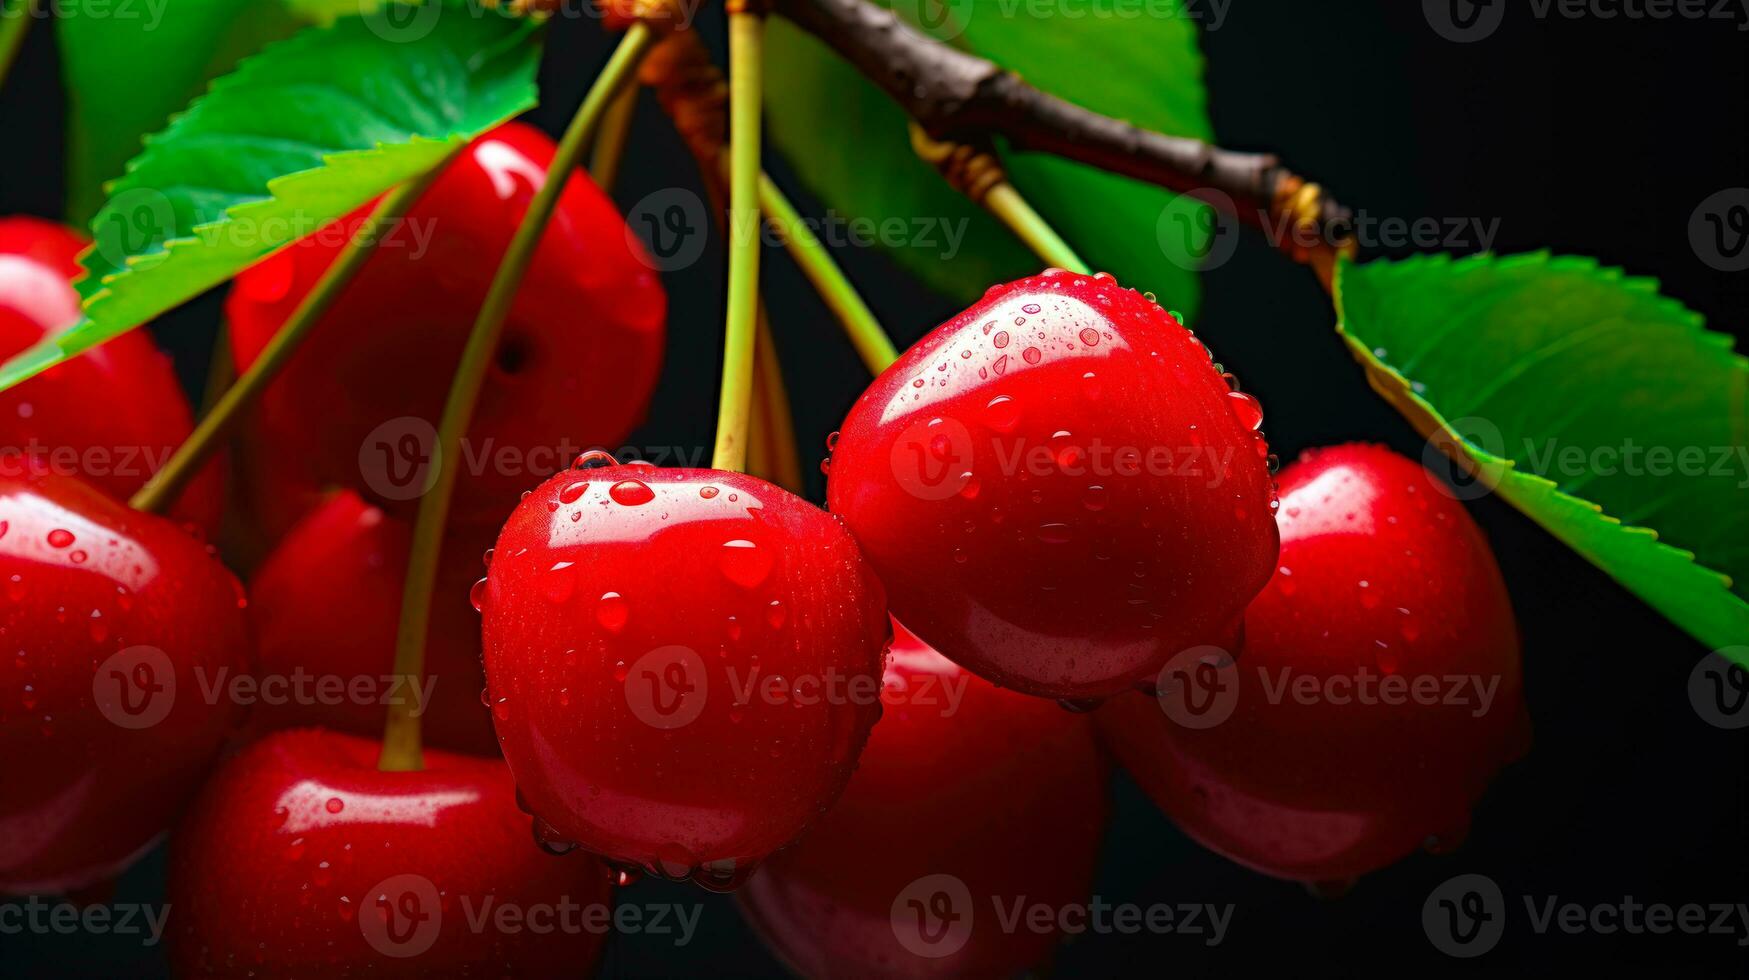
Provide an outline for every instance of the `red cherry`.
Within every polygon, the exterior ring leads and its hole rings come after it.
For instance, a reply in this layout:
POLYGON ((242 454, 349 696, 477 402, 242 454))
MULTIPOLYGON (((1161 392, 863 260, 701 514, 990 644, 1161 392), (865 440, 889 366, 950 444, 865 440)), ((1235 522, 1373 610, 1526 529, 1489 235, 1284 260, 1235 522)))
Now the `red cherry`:
POLYGON ((1230 390, 1195 337, 1149 299, 1120 287, 1107 275, 1082 277, 1054 271, 993 288, 983 300, 930 333, 876 380, 848 414, 830 461, 829 509, 843 516, 888 588, 894 614, 945 655, 1005 687, 1065 699, 1092 699, 1151 680, 1168 658, 1191 645, 1230 640, 1246 603, 1267 581, 1276 551, 1271 485, 1255 400, 1230 390))
POLYGON ((587 972, 600 950, 611 895, 606 868, 585 858, 557 859, 534 848, 502 762, 427 750, 422 772, 383 772, 376 770, 376 742, 315 729, 270 735, 224 765, 196 802, 172 841, 168 951, 177 976, 210 974, 297 978, 323 975, 403 977, 480 975, 545 977, 587 972))
MULTIPOLYGON (((554 155, 554 143, 538 130, 513 122, 477 139, 424 195, 395 233, 383 242, 262 400, 263 426, 282 452, 308 456, 318 481, 354 486, 411 511, 430 471, 425 461, 454 370, 498 262, 554 155)), ((494 370, 469 427, 454 513, 499 520, 528 485, 560 469, 590 445, 617 445, 642 420, 656 382, 663 347, 666 300, 656 275, 610 199, 579 170, 568 182, 508 318, 494 370)), ((368 212, 366 208, 261 262, 238 277, 226 306, 237 363, 247 367, 298 306, 368 212)))
POLYGON ((792 839, 841 792, 877 716, 882 652, 889 633, 882 589, 839 521, 797 497, 754 477, 728 472, 618 465, 561 473, 532 492, 515 510, 498 538, 488 575, 479 590, 487 679, 501 748, 544 835, 671 879, 694 878, 710 887, 734 886, 765 856, 792 839))
POLYGON ((1521 688, 1519 636, 1504 583, 1485 538, 1460 504, 1418 464, 1377 446, 1351 445, 1309 454, 1281 474, 1281 553, 1278 571, 1247 613, 1245 644, 1236 661, 1212 653, 1199 675, 1190 663, 1180 686, 1155 703, 1140 695, 1114 700, 1097 715, 1126 768, 1175 822, 1208 847, 1267 874, 1311 881, 1342 881, 1392 863, 1425 844, 1442 850, 1460 842, 1472 807, 1498 768, 1521 753, 1529 732, 1521 688))
POLYGON ((200 543, 166 520, 130 510, 104 493, 71 477, 39 474, 0 477, 0 632, 9 638, 0 662, 0 758, 6 759, 5 792, 0 794, 0 891, 34 892, 78 888, 111 877, 152 844, 196 787, 240 712, 223 685, 248 670, 247 638, 241 586, 200 543))
MULTIPOLYGON (((347 491, 336 494, 293 528, 256 574, 250 586, 251 612, 258 643, 258 676, 280 686, 257 706, 252 719, 269 729, 316 724, 369 736, 382 732, 386 709, 382 697, 405 695, 385 679, 391 676, 412 527, 347 491)), ((422 727, 427 744, 481 754, 498 754, 490 714, 480 702, 485 677, 481 668, 478 618, 468 604, 469 588, 482 572, 481 555, 491 538, 491 529, 450 528, 432 606, 423 683, 430 693, 422 727)))
MULTIPOLYGON (((143 329, 130 331, 0 394, 0 452, 14 454, 10 475, 18 475, 20 465, 80 478, 124 501, 138 490, 192 431, 192 414, 170 364, 143 329)), ((8 358, 79 321, 79 298, 70 281, 83 273, 76 260, 87 240, 60 225, 25 217, 0 218, 0 359, 8 358)), ((171 516, 197 525, 210 536, 217 532, 223 494, 221 466, 205 467, 178 499, 171 516)))
POLYGON ((1001 931, 993 909, 1022 901, 1056 909, 1087 902, 1106 813, 1105 765, 1087 718, 975 678, 897 625, 885 679, 885 711, 842 798, 798 843, 774 855, 737 895, 754 926, 798 975, 810 977, 898 977, 1016 976, 1041 963, 1062 938, 1053 931, 1001 931))

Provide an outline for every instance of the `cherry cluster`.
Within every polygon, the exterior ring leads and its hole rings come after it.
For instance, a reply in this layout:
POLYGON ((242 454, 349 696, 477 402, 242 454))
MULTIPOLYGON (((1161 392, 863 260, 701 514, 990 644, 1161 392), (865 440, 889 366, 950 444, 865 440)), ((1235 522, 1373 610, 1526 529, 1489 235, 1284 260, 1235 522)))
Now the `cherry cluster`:
MULTIPOLYGON (((1051 271, 1000 286, 913 346, 860 396, 830 446, 827 510, 745 473, 626 464, 592 451, 530 490, 527 474, 464 467, 444 542, 422 678, 395 678, 393 655, 416 497, 372 455, 438 413, 492 269, 554 154, 546 136, 512 123, 473 143, 411 210, 432 235, 378 250, 276 381, 231 452, 227 553, 249 569, 247 590, 217 557, 226 474, 214 465, 160 518, 121 503, 191 430, 191 410, 144 332, 126 335, 0 395, 0 750, 10 762, 0 809, 0 892, 88 894, 170 833, 170 959, 180 974, 299 976, 339 968, 392 976, 471 971, 544 975, 593 963, 601 935, 472 928, 464 906, 612 903, 612 887, 648 874, 736 892, 747 916, 779 955, 804 975, 995 975, 1037 966, 1058 939, 1051 931, 975 931, 945 953, 900 926, 910 898, 1017 899, 1058 908, 1087 901, 1107 810, 1105 785, 1113 755, 1182 830, 1233 860, 1268 874, 1329 886, 1460 839, 1489 778, 1527 743, 1516 623, 1491 551, 1462 506, 1420 465, 1370 444, 1319 450, 1277 474, 1259 406, 1173 313, 1108 276, 1051 271), (374 734, 409 682, 419 686, 426 755, 418 771, 383 771, 374 734), (96 466, 120 446, 141 449, 139 466, 96 466)), ((612 202, 581 173, 572 176, 518 298, 467 439, 474 446, 616 445, 643 419, 663 358, 666 296, 612 202)), ((0 220, 0 353, 22 349, 76 320, 77 235, 38 221, 0 220)), ((283 249, 238 277, 225 310, 236 364, 248 366, 337 256, 343 236, 316 236, 283 249)))

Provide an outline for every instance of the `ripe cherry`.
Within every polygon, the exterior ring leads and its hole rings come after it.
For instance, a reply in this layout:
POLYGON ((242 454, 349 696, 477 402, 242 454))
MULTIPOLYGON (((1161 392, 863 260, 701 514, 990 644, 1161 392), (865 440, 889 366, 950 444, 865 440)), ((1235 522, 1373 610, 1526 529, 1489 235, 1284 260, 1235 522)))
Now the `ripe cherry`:
POLYGON ((871 385, 846 418, 830 462, 829 504, 845 520, 887 586, 894 614, 945 655, 1004 687, 1064 699, 1095 699, 1149 681, 1175 653, 1199 643, 1230 642, 1246 603, 1268 579, 1277 547, 1266 446, 1257 430, 1262 414, 1253 398, 1231 389, 1196 338, 1150 298, 1120 287, 1107 275, 1084 277, 1054 271, 1003 285, 923 339, 871 385))
MULTIPOLYGON (((11 455, 12 475, 18 475, 20 464, 83 479, 123 501, 137 491, 192 431, 192 415, 169 362, 143 329, 130 331, 0 394, 0 451, 11 455)), ((70 282, 84 273, 75 259, 87 241, 67 228, 31 217, 0 217, 0 359, 10 357, 76 323, 80 316, 79 297, 70 282)), ((192 481, 171 510, 173 518, 194 523, 210 536, 217 531, 223 495, 221 467, 211 464, 192 481)))
POLYGON ((52 891, 84 887, 112 877, 152 844, 197 786, 240 712, 224 686, 249 666, 242 588, 204 546, 169 521, 130 510, 101 491, 69 476, 33 473, 0 476, 0 634, 8 638, 0 664, 0 758, 6 759, 5 792, 0 794, 0 892, 52 891))
MULTIPOLYGON (((410 511, 430 474, 431 440, 455 367, 500 258, 554 155, 553 141, 529 126, 511 123, 476 140, 435 183, 373 255, 262 400, 263 426, 282 452, 308 456, 317 480, 351 486, 410 511)), ((660 284, 612 202, 580 171, 572 174, 513 305, 492 373, 469 428, 453 512, 461 517, 501 519, 527 485, 563 467, 590 445, 617 445, 642 420, 656 381, 663 347, 666 300, 660 284)), ((337 256, 368 208, 275 254, 239 276, 226 307, 239 368, 252 362, 337 256)))
POLYGON ((1310 453, 1281 474, 1281 567, 1247 612, 1245 643, 1235 661, 1210 650, 1202 665, 1187 662, 1157 704, 1140 695, 1116 699, 1097 714, 1120 759, 1163 810, 1191 836, 1236 861, 1274 876, 1312 881, 1344 881, 1391 863, 1420 847, 1450 848, 1466 834, 1471 808, 1500 767, 1520 754, 1529 734, 1520 681, 1519 638, 1507 593, 1486 539, 1459 503, 1421 466, 1378 446, 1351 445, 1310 453))
POLYGON ((1001 689, 958 667, 897 625, 882 696, 886 709, 841 800, 793 846, 774 855, 737 895, 753 925, 798 975, 810 977, 882 977, 1019 976, 1044 961, 1061 938, 1052 930, 1004 932, 994 908, 1022 901, 1058 909, 1087 901, 1107 811, 1106 768, 1088 719, 1036 698, 1001 689))
MULTIPOLYGON (((381 698, 406 696, 404 690, 386 679, 392 675, 403 587, 412 535, 410 525, 346 491, 336 494, 297 524, 258 570, 250 585, 251 613, 259 646, 257 674, 300 696, 263 700, 251 720, 271 729, 316 724, 373 737, 382 731, 386 708, 381 698)), ((483 688, 478 619, 468 602, 469 589, 481 572, 480 557, 494 529, 452 526, 446 540, 432 606, 423 683, 431 698, 425 703, 422 728, 427 744, 481 754, 498 754, 491 719, 479 696, 483 688)))
POLYGON ((375 741, 309 728, 270 735, 225 764, 200 796, 172 840, 168 950, 175 975, 247 975, 255 977, 366 976, 553 976, 587 972, 601 949, 603 914, 610 900, 607 869, 585 858, 557 860, 532 846, 525 816, 517 811, 511 778, 501 762, 428 750, 422 772, 378 772, 375 741))
POLYGON ((504 526, 480 591, 486 672, 500 746, 543 836, 559 846, 572 841, 613 861, 672 879, 692 878, 711 888, 737 885, 760 859, 791 840, 841 792, 877 716, 882 655, 890 633, 881 587, 838 519, 759 479, 731 472, 614 465, 560 473, 525 498, 504 526))

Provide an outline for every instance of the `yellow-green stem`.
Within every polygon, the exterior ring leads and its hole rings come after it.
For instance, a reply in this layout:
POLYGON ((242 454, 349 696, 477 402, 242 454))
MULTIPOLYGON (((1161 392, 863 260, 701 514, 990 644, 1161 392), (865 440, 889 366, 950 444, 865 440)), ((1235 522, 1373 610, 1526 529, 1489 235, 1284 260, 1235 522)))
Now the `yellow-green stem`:
POLYGON ((601 124, 599 134, 592 145, 589 166, 590 177, 605 191, 610 191, 616 181, 628 139, 630 127, 634 117, 639 91, 637 85, 628 85, 611 103, 601 124))
POLYGON ((1002 221, 1030 248, 1046 263, 1073 273, 1090 274, 1090 268, 1038 213, 1029 204, 1009 182, 995 184, 986 194, 983 203, 988 210, 1002 221))
POLYGON ((305 337, 333 305, 353 277, 370 257, 385 229, 392 229, 443 170, 448 157, 425 173, 391 190, 358 228, 334 264, 327 269, 284 325, 280 328, 248 369, 213 402, 188 438, 130 500, 131 508, 157 514, 168 507, 211 455, 221 446, 238 422, 290 360, 305 337))
POLYGON ((759 393, 760 415, 764 422, 766 464, 770 470, 769 481, 795 493, 802 491, 802 476, 789 398, 782 374, 781 362, 770 327, 767 309, 762 301, 759 309, 756 360, 757 378, 755 383, 759 393))
POLYGON ((0 0, 0 84, 3 84, 20 51, 31 24, 38 14, 36 0, 0 0))
POLYGON ((729 270, 723 367, 717 430, 712 462, 713 468, 738 471, 745 466, 757 324, 760 248, 758 190, 760 167, 763 15, 742 10, 730 14, 730 139, 729 270))
POLYGON ((872 374, 878 375, 897 359, 898 352, 879 322, 832 257, 828 249, 804 222, 793 205, 769 177, 760 174, 759 197, 762 209, 777 230, 788 252, 843 326, 853 346, 872 374))
POLYGON ((470 422, 511 305, 565 185, 615 95, 634 79, 637 66, 657 38, 648 26, 638 22, 628 29, 608 62, 587 93, 559 145, 541 189, 534 196, 501 261, 474 324, 447 397, 432 456, 436 479, 420 500, 412 540, 398 628, 394 670, 403 692, 389 708, 378 767, 386 772, 422 769, 421 691, 429 616, 439 554, 460 462, 462 438, 470 422))

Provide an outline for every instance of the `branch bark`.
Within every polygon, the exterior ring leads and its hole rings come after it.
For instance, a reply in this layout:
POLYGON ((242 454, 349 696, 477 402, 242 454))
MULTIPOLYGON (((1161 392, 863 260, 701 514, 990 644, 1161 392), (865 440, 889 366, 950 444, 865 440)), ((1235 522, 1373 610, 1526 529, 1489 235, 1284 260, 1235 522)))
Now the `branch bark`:
POLYGON ((915 29, 889 10, 866 0, 773 0, 773 10, 829 45, 904 108, 930 136, 940 141, 971 142, 999 135, 1015 150, 1045 152, 1185 193, 1212 190, 1225 195, 1232 203, 1207 195, 1245 223, 1279 236, 1277 243, 1302 260, 1352 250, 1352 214, 1282 165, 1274 155, 1231 151, 1193 139, 1162 134, 1084 108, 1033 87, 1016 74, 988 60, 956 49, 915 29))

